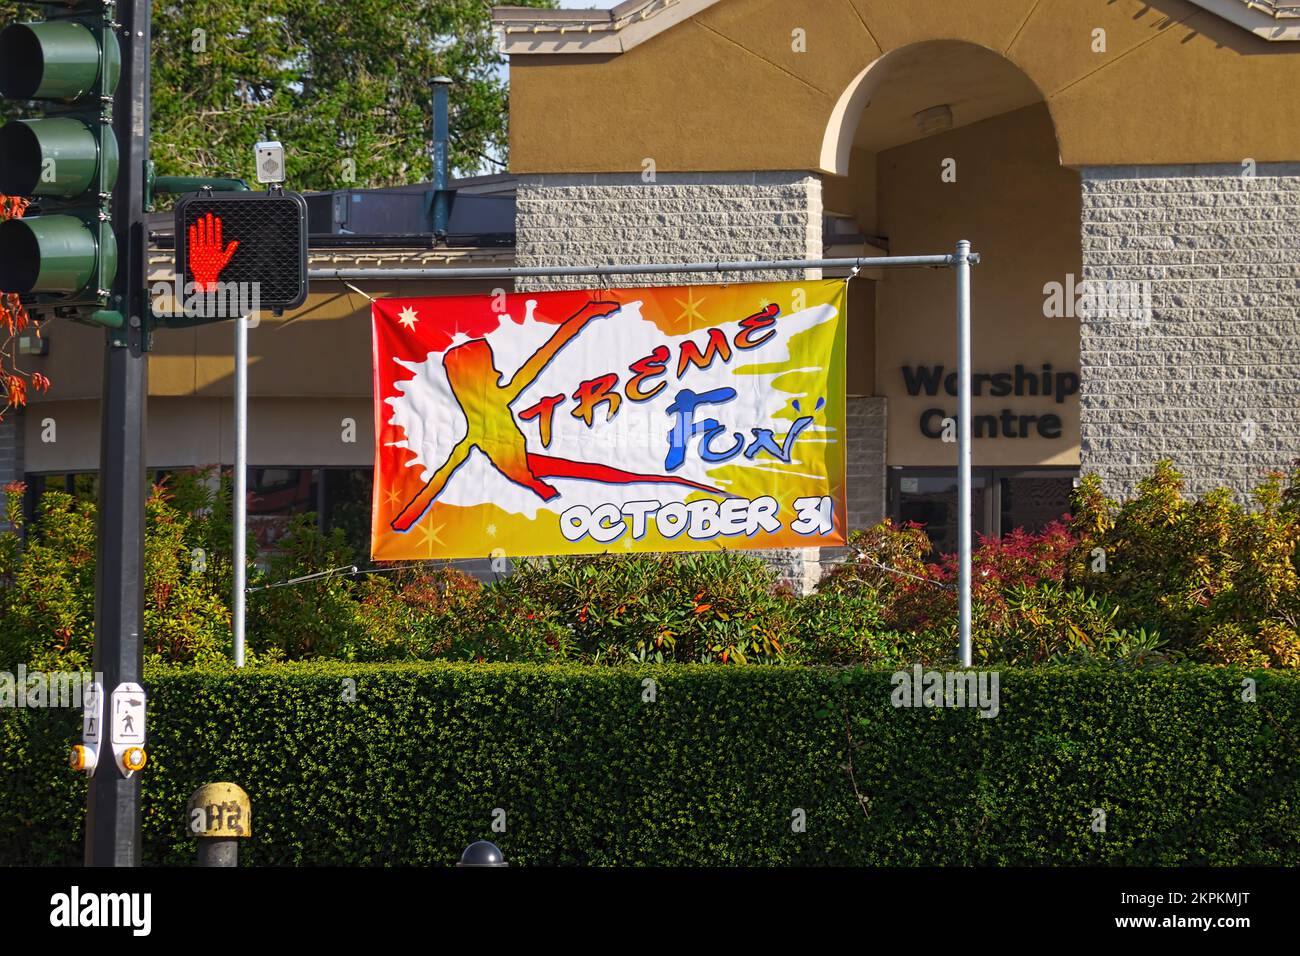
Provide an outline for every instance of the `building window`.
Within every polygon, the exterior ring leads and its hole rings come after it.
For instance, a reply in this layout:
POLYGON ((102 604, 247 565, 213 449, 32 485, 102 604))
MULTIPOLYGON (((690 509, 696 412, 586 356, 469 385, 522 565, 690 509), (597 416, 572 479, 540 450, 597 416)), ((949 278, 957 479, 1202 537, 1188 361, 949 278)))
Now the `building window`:
MULTIPOLYGON (((974 545, 978 543, 978 536, 1000 537, 1019 527, 1032 533, 1068 513, 1071 494, 1079 470, 1072 468, 971 468, 974 545)), ((896 523, 911 521, 923 525, 932 543, 931 557, 957 550, 958 488, 955 468, 897 468, 889 468, 889 514, 896 523)))
POLYGON ((260 552, 273 552, 288 529, 293 515, 315 513, 317 528, 324 534, 341 527, 357 560, 365 562, 369 557, 371 469, 331 468, 249 467, 247 484, 249 527, 256 537, 260 552))
POLYGON ((366 564, 370 557, 372 468, 322 468, 322 494, 318 520, 323 531, 341 528, 359 563, 366 564))
POLYGON ((279 541, 288 532, 293 516, 318 511, 318 486, 315 470, 310 468, 250 467, 247 474, 247 514, 248 526, 256 542, 258 551, 263 554, 278 550, 279 541))
MULTIPOLYGON (((287 532, 293 516, 314 512, 317 527, 323 534, 341 527, 358 562, 369 560, 372 469, 368 468, 249 467, 247 481, 247 513, 249 530, 254 536, 259 554, 264 556, 277 550, 279 541, 287 532)), ((97 473, 25 474, 24 514, 29 527, 38 515, 40 496, 47 491, 61 491, 89 501, 97 499, 97 473)), ((148 469, 147 480, 151 485, 163 481, 173 474, 193 469, 148 469)), ((223 465, 220 472, 228 481, 234 469, 223 465)))
POLYGON ((98 475, 92 472, 79 473, 28 473, 24 475, 25 492, 23 502, 23 510, 26 527, 30 527, 38 519, 41 496, 48 491, 64 492, 80 500, 96 501, 98 491, 98 475))

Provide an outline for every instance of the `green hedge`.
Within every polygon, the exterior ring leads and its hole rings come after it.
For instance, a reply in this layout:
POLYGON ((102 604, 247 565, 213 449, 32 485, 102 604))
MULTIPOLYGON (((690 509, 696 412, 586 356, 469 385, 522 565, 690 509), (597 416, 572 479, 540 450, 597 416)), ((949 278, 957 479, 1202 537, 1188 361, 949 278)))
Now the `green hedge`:
MULTIPOLYGON (((195 849, 184 833, 184 801, 202 783, 227 780, 241 784, 253 798, 255 833, 242 858, 252 864, 448 864, 473 839, 493 838, 515 864, 1300 864, 1300 679, 1293 675, 1183 666, 1140 671, 1056 668, 1000 672, 1000 715, 984 720, 972 709, 894 709, 890 673, 810 668, 687 666, 624 668, 432 663, 413 665, 292 665, 244 671, 151 671, 150 764, 143 773, 145 857, 152 864, 190 864, 195 849), (493 808, 506 810, 506 833, 491 833, 493 808), (1242 702, 1242 681, 1257 680, 1257 702, 1242 702), (1106 810, 1106 833, 1092 832, 1093 808, 1106 810), (806 811, 807 832, 791 832, 795 808, 806 811), (642 702, 646 677, 658 682, 655 702, 642 702), (345 678, 356 680, 356 702, 344 701, 345 678)), ((66 751, 78 732, 78 715, 65 711, 0 710, 0 865, 78 863, 86 782, 66 768, 66 751)))

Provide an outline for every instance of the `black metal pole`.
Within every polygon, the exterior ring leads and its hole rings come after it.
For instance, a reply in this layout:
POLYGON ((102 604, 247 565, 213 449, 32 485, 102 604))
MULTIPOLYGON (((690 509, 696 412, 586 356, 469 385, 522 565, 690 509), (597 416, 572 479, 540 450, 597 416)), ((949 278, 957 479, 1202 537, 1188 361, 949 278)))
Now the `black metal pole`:
MULTIPOLYGON (((107 695, 121 682, 142 682, 143 578, 147 372, 146 234, 144 204, 144 175, 148 149, 150 91, 150 0, 121 0, 118 4, 119 38, 122 54, 122 72, 114 103, 114 126, 120 157, 120 170, 111 205, 120 264, 112 289, 113 306, 128 319, 121 329, 108 332, 104 370, 98 505, 94 671, 102 672, 107 695)), ((87 866, 137 866, 140 862, 140 776, 122 777, 108 746, 89 784, 85 856, 87 866)))
POLYGON ((238 867, 238 839, 224 839, 204 838, 198 840, 197 857, 197 867, 238 867))

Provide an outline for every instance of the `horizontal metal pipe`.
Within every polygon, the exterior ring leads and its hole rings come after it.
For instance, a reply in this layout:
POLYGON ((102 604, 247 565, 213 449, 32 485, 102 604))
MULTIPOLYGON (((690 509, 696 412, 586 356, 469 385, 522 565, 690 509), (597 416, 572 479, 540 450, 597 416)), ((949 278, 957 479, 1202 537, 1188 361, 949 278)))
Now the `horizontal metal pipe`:
MULTIPOLYGON (((547 267, 500 267, 342 268, 334 269, 316 268, 309 270, 309 278, 318 280, 405 279, 452 279, 630 275, 667 273, 739 272, 843 268, 928 267, 934 268, 952 267, 957 259, 953 254, 940 255, 894 256, 854 258, 736 261, 547 267)), ((979 256, 972 254, 969 261, 977 264, 979 256)))

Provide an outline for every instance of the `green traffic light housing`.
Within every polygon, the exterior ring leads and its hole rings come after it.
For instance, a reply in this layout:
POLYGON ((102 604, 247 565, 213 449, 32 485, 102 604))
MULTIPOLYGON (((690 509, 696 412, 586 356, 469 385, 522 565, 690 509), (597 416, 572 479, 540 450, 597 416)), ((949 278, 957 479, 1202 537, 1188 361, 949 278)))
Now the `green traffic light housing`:
MULTIPOLYGON (((101 49, 95 31, 77 21, 57 20, 44 22, 11 24, 0 32, 0 95, 10 99, 74 102, 95 91, 101 70, 101 49)), ((114 33, 105 29, 102 34, 107 68, 104 82, 100 86, 103 96, 115 93, 120 74, 121 57, 119 44, 114 33)))
POLYGON ((49 118, 30 120, 15 120, 0 128, 0 194, 66 198, 74 198, 98 185, 96 174, 102 161, 106 168, 106 178, 110 186, 116 181, 118 170, 116 138, 107 138, 102 154, 98 137, 81 120, 70 118, 49 118))
POLYGON ((105 256, 105 274, 112 275, 116 272, 117 260, 116 241, 111 231, 105 230, 104 242, 99 242, 94 232, 78 217, 67 215, 49 215, 23 219, 14 219, 0 223, 0 291, 23 294, 40 293, 58 296, 71 296, 84 290, 96 278, 98 257, 105 256))
POLYGON ((118 268, 118 251, 111 220, 110 199, 120 171, 117 140, 111 125, 111 103, 121 75, 121 50, 109 16, 112 8, 101 3, 68 2, 65 13, 43 22, 10 24, 0 31, 0 96, 13 101, 45 101, 45 117, 14 119, 0 128, 0 194, 32 197, 38 204, 27 217, 0 222, 0 291, 21 294, 30 305, 62 306, 99 324, 118 268))

